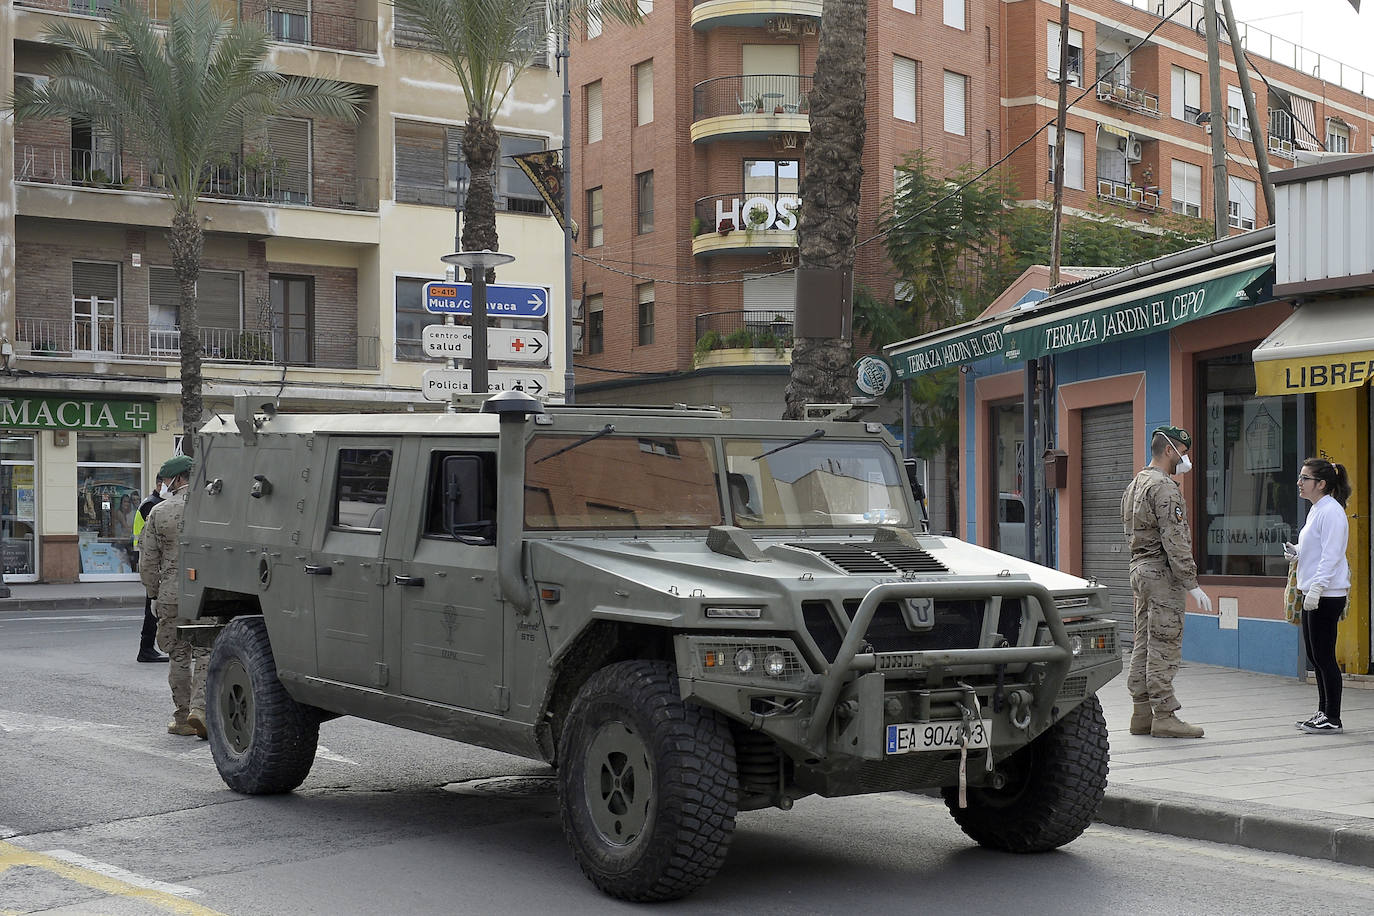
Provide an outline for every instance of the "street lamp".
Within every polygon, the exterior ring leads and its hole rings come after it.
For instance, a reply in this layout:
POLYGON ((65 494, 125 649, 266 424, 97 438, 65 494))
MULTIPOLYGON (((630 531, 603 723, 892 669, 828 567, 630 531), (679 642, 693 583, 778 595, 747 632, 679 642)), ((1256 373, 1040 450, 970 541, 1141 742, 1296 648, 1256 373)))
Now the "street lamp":
POLYGON ((460 250, 440 258, 443 262, 468 270, 472 277, 472 342, 471 347, 472 393, 485 394, 488 390, 488 368, 486 278, 486 270, 513 262, 514 256, 502 252, 482 250, 465 252, 460 250))

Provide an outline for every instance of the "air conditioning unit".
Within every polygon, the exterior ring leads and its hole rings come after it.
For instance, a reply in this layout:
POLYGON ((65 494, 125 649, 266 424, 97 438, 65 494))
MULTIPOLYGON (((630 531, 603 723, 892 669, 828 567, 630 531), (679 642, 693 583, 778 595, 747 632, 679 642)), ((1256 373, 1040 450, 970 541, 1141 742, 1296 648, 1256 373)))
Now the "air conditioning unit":
POLYGON ((1126 151, 1126 157, 1128 161, 1139 162, 1142 156, 1142 142, 1137 139, 1132 139, 1128 141, 1126 151))

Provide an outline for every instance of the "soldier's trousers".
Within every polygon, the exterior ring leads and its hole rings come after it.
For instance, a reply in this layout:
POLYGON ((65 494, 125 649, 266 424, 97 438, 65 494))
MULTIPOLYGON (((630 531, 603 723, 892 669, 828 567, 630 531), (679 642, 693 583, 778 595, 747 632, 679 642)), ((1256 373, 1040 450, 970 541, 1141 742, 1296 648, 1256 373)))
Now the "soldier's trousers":
POLYGON ((1134 640, 1127 686, 1135 702, 1149 702, 1155 715, 1165 715, 1181 707, 1174 693, 1173 682, 1180 664, 1184 616, 1184 591, 1174 578, 1168 567, 1154 565, 1137 567, 1133 565, 1129 571, 1134 601, 1134 640))
POLYGON ((203 710, 205 705, 205 685, 210 649, 196 647, 176 633, 178 605, 158 602, 156 608, 158 618, 157 633, 157 646, 169 656, 168 680, 175 709, 175 720, 183 723, 191 709, 203 710))

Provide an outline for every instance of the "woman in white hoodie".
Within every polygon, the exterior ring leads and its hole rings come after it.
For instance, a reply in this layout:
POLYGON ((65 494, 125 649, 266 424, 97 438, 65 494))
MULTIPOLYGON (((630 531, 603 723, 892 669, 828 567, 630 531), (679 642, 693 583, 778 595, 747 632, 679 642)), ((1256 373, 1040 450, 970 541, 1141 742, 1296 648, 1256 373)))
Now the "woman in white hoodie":
POLYGON ((1299 729, 1313 734, 1333 734, 1342 732, 1341 708, 1342 688, 1341 672, 1335 654, 1337 626, 1345 613, 1350 577, 1347 558, 1348 524, 1345 507, 1352 490, 1345 467, 1319 458, 1309 458, 1303 463, 1298 480, 1299 495, 1312 504, 1295 548, 1297 560, 1297 587, 1303 597, 1302 632, 1307 654, 1315 669, 1319 696, 1318 710, 1312 717, 1296 724, 1299 729))

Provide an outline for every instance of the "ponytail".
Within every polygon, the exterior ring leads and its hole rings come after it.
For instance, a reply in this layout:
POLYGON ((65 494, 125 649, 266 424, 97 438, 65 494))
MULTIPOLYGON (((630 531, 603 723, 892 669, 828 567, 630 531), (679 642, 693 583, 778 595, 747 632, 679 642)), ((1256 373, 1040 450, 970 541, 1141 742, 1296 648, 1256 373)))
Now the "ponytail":
POLYGON ((1333 463, 1325 459, 1313 457, 1304 461, 1302 467, 1310 471, 1312 476, 1324 482, 1325 486, 1325 493, 1333 498, 1344 508, 1353 491, 1345 465, 1333 463))
POLYGON ((1332 495, 1342 507, 1346 508, 1347 502, 1353 491, 1345 466, 1335 462, 1332 466, 1334 473, 1334 486, 1332 490, 1332 495))

